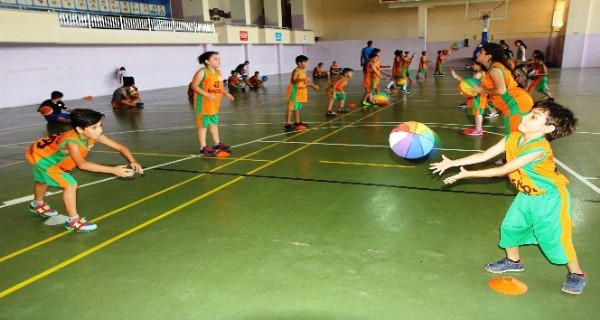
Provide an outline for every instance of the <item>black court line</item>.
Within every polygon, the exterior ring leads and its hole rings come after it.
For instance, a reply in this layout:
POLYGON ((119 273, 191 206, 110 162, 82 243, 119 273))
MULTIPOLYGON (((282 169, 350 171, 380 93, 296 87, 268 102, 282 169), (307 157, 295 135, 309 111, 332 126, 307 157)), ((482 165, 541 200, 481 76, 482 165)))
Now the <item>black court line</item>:
POLYGON ((514 197, 516 194, 485 192, 455 190, 451 190, 447 188, 441 189, 436 189, 421 187, 408 186, 388 184, 375 183, 332 180, 307 178, 291 177, 279 176, 263 175, 247 174, 237 173, 217 172, 190 170, 160 168, 154 168, 153 170, 199 174, 235 176, 258 178, 277 179, 299 181, 341 184, 363 186, 385 187, 411 190, 439 192, 463 194, 468 194, 485 195, 514 197))

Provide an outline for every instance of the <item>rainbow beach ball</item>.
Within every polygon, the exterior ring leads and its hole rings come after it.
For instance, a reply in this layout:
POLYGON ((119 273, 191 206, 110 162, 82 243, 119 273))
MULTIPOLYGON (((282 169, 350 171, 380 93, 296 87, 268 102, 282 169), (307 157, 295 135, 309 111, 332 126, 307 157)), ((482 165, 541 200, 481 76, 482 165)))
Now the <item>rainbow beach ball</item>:
POLYGON ((424 157, 432 151, 436 143, 436 134, 428 127, 420 122, 412 121, 399 123, 392 131, 389 136, 389 144, 393 152, 399 156, 406 159, 416 159, 424 157))
POLYGON ((468 77, 459 82, 458 89, 459 93, 464 96, 467 97, 474 97, 478 95, 478 93, 474 91, 473 92, 473 88, 480 86, 481 86, 481 81, 475 78, 469 77, 468 77))
POLYGON ((372 96, 372 100, 376 105, 381 106, 387 106, 389 102, 389 99, 387 95, 383 93, 377 93, 372 96))

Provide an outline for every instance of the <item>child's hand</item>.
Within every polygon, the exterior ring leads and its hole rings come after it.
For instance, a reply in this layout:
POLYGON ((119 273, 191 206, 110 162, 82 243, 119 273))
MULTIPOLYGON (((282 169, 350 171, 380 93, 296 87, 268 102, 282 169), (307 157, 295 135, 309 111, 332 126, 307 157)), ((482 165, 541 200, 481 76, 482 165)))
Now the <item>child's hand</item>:
POLYGON ((130 165, 131 169, 133 169, 136 173, 140 174, 144 174, 142 166, 140 164, 136 162, 131 162, 130 165))
POLYGON ((311 87, 316 90, 319 90, 320 86, 319 88, 319 85, 314 84, 310 84, 311 87))
POLYGON ((472 91, 478 94, 481 94, 483 90, 483 87, 481 86, 476 86, 472 88, 472 91))
POLYGON ((206 98, 210 100, 211 101, 216 101, 216 95, 212 94, 208 94, 207 96, 206 94, 206 98))
POLYGON ((451 184, 455 182, 468 176, 468 172, 464 167, 460 167, 460 173, 457 174, 448 178, 444 179, 444 184, 451 184))
POLYGON ((439 175, 443 174, 443 172, 447 169, 451 167, 453 167, 453 161, 446 157, 447 156, 442 155, 443 160, 441 162, 435 163, 430 164, 430 170, 433 170, 433 174, 439 173, 439 175))
POLYGON ((134 169, 131 169, 129 168, 125 165, 119 165, 121 166, 116 166, 115 165, 113 174, 119 177, 131 177, 133 176, 135 172, 134 169))
POLYGON ((226 98, 230 101, 234 101, 235 98, 229 93, 227 91, 225 94, 226 98))
POLYGON ((454 78, 459 81, 462 81, 462 77, 458 76, 458 74, 454 71, 456 70, 451 69, 451 73, 454 78))

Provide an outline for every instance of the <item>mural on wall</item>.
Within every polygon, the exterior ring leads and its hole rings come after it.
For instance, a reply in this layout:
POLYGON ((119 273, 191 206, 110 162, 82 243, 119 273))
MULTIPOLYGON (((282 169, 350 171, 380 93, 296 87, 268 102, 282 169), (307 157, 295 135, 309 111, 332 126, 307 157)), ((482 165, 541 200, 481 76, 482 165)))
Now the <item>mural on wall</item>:
POLYGON ((10 7, 18 6, 22 9, 35 9, 37 10, 45 8, 60 9, 67 11, 105 14, 110 13, 119 15, 136 16, 152 16, 170 18, 172 17, 171 11, 170 0, 154 0, 132 1, 108 0, 0 0, 0 7, 4 4, 10 7))

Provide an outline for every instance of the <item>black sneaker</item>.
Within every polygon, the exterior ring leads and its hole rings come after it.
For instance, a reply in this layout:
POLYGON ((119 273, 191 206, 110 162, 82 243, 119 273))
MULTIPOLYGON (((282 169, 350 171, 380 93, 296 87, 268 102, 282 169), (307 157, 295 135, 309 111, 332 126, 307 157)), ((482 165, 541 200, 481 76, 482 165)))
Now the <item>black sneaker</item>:
POLYGON ((226 151, 230 149, 230 146, 225 145, 221 142, 218 144, 213 146, 213 149, 217 151, 226 151))
POLYGON ((136 104, 136 108, 140 108, 138 109, 144 108, 144 103, 140 103, 142 102, 136 104))
POLYGON ((336 116, 336 112, 332 111, 327 111, 325 115, 328 117, 331 117, 336 116))
POLYGON ((284 127, 286 131, 290 131, 294 130, 294 125, 290 123, 289 123, 284 126, 284 127))
POLYGON ((210 157, 214 156, 214 151, 209 148, 208 146, 204 146, 201 150, 200 148, 200 154, 201 156, 210 157))

